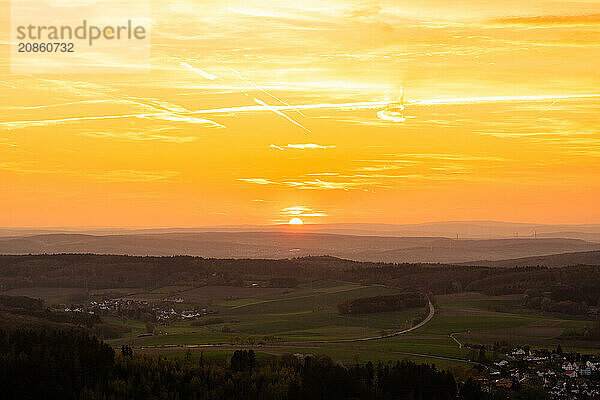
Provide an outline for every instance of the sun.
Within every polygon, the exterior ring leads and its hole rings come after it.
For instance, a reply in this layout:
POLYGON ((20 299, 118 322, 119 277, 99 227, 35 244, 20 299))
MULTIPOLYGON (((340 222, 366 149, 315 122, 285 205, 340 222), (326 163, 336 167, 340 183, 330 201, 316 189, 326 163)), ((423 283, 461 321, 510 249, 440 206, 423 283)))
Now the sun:
POLYGON ((290 220, 288 224, 291 225, 303 225, 303 221, 299 218, 295 217, 290 220))

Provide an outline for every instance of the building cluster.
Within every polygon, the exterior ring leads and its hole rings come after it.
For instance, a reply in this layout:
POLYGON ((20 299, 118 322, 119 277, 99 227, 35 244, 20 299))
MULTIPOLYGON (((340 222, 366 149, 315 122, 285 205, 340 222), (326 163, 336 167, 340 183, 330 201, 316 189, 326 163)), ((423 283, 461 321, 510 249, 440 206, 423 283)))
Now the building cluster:
POLYGON ((520 348, 516 348, 506 354, 505 358, 494 361, 489 368, 489 378, 481 378, 482 388, 486 391, 491 391, 497 388, 513 389, 518 385, 529 385, 542 386, 548 392, 550 400, 565 400, 600 399, 600 357, 596 355, 578 354, 572 353, 564 354, 560 351, 536 350, 528 350, 520 348))
POLYGON ((98 301, 92 301, 85 305, 67 307, 62 311, 69 312, 74 312, 113 316, 124 317, 152 322, 167 323, 197 319, 209 314, 213 314, 214 311, 203 308, 182 309, 179 304, 183 303, 183 299, 177 299, 167 298, 160 302, 155 303, 142 300, 116 298, 98 301), (178 305, 174 307, 173 303, 178 305))

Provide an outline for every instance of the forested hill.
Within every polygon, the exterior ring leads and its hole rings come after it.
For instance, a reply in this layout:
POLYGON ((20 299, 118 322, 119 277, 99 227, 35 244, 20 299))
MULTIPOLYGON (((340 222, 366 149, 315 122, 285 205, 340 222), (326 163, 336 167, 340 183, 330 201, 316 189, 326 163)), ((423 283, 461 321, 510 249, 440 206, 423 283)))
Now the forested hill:
POLYGON ((488 294, 514 294, 534 290, 554 301, 568 301, 596 306, 600 299, 600 266, 578 266, 558 268, 533 267, 521 268, 496 268, 439 264, 400 264, 366 263, 345 260, 333 257, 311 257, 279 260, 241 259, 208 259, 184 256, 174 257, 142 257, 87 255, 65 255, 0 256, 0 285, 4 290, 23 287, 70 287, 94 289, 113 288, 151 288, 169 285, 203 286, 212 285, 244 286, 252 282, 265 286, 279 285, 282 277, 287 282, 330 279, 368 284, 381 284, 402 289, 440 294, 476 291, 488 294))
POLYGON ((565 253, 531 257, 492 261, 486 260, 464 263, 464 265, 484 266, 495 267, 515 267, 536 266, 557 267, 579 265, 600 265, 600 251, 589 251, 585 252, 579 252, 565 253))
POLYGON ((151 288, 149 287, 180 284, 202 286, 213 284, 237 286, 242 286, 247 276, 259 276, 267 280, 284 277, 311 277, 320 278, 342 276, 344 270, 377 264, 357 262, 330 257, 309 257, 279 260, 243 259, 210 259, 186 256, 160 257, 119 256, 84 254, 58 254, 51 255, 0 256, 0 284, 5 289, 36 286, 49 287, 87 287, 91 289, 129 287, 151 288))
POLYGON ((8 332, 0 330, 0 389, 3 399, 132 399, 279 399, 283 400, 318 399, 362 399, 367 400, 392 399, 455 400, 458 389, 454 377, 449 373, 428 365, 418 365, 408 361, 375 365, 370 363, 345 367, 326 357, 304 357, 290 356, 258 362, 253 351, 236 351, 231 359, 225 363, 206 360, 171 360, 159 357, 139 356, 123 351, 123 355, 116 355, 111 347, 84 333, 72 331, 20 331, 8 332))

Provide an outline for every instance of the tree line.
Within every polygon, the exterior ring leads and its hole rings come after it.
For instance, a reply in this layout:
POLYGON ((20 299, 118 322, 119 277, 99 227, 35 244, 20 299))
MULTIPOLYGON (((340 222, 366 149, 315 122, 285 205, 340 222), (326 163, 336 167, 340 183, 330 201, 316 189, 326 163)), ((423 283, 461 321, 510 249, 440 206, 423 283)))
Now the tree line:
MULTIPOLYGON (((242 286, 252 282, 262 281, 264 286, 279 287, 294 287, 300 282, 323 279, 343 280, 367 284, 383 284, 403 290, 439 294, 444 294, 474 291, 490 295, 523 294, 529 290, 535 291, 544 307, 561 312, 571 312, 584 313, 600 305, 600 266, 572 266, 560 268, 531 267, 500 268, 438 264, 401 264, 358 262, 325 256, 274 260, 246 259, 209 259, 185 256, 163 257, 141 257, 74 254, 53 255, 0 256, 0 288, 7 289, 21 287, 74 287, 94 289, 106 289, 127 287, 138 288, 151 288, 168 285, 183 285, 190 286, 221 285, 242 286)), ((532 306, 536 306, 538 300, 534 300, 532 306)))
POLYGON ((424 294, 416 292, 405 292, 400 294, 359 298, 346 301, 338 304, 338 312, 343 315, 352 314, 362 314, 397 311, 409 308, 424 307, 427 303, 427 299, 424 294))
POLYGON ((183 359, 170 359, 154 356, 135 355, 129 346, 123 346, 121 354, 116 354, 112 348, 84 332, 72 330, 41 331, 27 330, 0 331, 0 391, 3 399, 219 399, 345 399, 367 399, 446 400, 454 399, 457 392, 456 382, 450 373, 437 370, 434 366, 403 361, 394 363, 345 366, 322 356, 299 357, 291 355, 258 362, 253 351, 241 350, 235 352, 229 363, 200 359, 193 361, 190 356, 183 359))

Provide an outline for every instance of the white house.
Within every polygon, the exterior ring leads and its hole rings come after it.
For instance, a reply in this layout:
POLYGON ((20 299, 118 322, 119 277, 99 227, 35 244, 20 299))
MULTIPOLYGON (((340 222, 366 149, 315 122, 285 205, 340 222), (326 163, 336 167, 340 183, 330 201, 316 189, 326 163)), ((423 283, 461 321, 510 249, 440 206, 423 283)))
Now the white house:
POLYGON ((562 365, 562 369, 566 371, 573 371, 575 370, 575 366, 571 363, 567 361, 565 361, 562 365))

